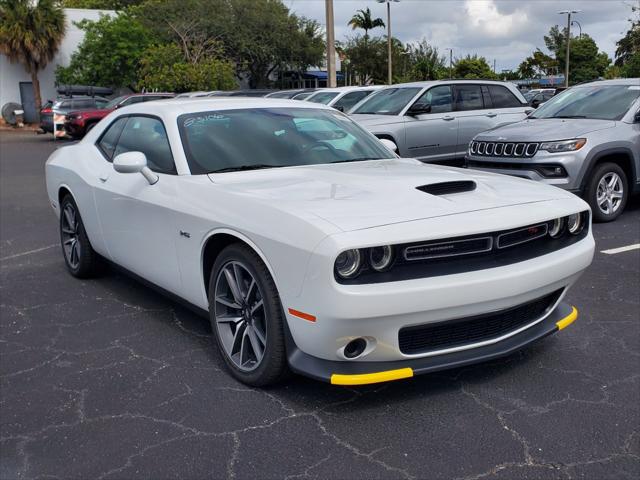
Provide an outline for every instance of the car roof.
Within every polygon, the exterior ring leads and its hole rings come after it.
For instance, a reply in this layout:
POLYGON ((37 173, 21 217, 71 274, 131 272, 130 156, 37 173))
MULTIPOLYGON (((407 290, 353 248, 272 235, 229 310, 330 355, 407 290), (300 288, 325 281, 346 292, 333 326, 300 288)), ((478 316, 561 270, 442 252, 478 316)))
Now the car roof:
POLYGON ((600 85, 606 86, 607 85, 635 86, 640 86, 640 78, 627 78, 625 79, 603 80, 599 80, 591 82, 584 83, 574 86, 574 88, 577 87, 591 86, 600 85))
POLYGON ((383 88, 423 88, 441 84, 484 84, 507 85, 515 86, 515 84, 508 82, 492 80, 474 79, 465 80, 455 79, 443 80, 423 81, 403 83, 386 86, 383 88))
POLYGON ((323 88, 316 90, 315 94, 319 94, 325 92, 333 93, 335 92, 340 93, 345 92, 365 90, 369 90, 382 88, 385 86, 379 86, 371 85, 369 86, 346 86, 330 88, 323 88))
POLYGON ((324 109, 336 112, 333 108, 324 105, 288 99, 257 97, 203 97, 198 99, 188 98, 175 98, 135 104, 119 109, 118 112, 164 115, 168 116, 202 112, 240 109, 277 108, 307 108, 324 109))

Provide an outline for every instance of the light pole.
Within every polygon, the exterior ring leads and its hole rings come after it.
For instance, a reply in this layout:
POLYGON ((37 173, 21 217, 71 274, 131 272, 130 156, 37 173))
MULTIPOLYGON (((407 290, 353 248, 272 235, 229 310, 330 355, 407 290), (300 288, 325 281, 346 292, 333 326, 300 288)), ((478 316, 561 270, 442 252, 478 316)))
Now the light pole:
POLYGON ((390 4, 393 2, 398 2, 401 0, 377 0, 378 3, 386 3, 387 7, 387 34, 388 64, 388 84, 392 86, 392 55, 391 32, 391 15, 390 4))
POLYGON ((327 49, 327 87, 334 88, 337 86, 336 79, 335 47, 334 19, 333 6, 333 0, 325 0, 326 14, 327 49))
POLYGON ((571 34, 570 36, 571 22, 571 13, 580 13, 580 10, 564 10, 557 13, 560 14, 567 14, 567 26, 566 51, 565 74, 565 87, 568 88, 569 86, 569 66, 570 46, 571 34))
POLYGON ((452 79, 452 65, 453 53, 453 49, 451 48, 447 48, 444 50, 448 50, 450 54, 450 56, 449 61, 450 59, 449 66, 449 79, 452 79))
POLYGON ((573 24, 577 24, 579 28, 579 38, 581 39, 582 34, 582 30, 580 22, 574 20, 570 23, 573 25, 573 24))

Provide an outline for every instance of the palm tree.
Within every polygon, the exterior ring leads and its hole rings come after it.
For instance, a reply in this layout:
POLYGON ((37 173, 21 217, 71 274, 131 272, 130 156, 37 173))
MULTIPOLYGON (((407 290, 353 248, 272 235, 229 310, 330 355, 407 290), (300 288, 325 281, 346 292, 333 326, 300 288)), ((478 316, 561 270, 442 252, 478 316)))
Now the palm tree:
POLYGON ((378 27, 385 27, 384 21, 380 18, 373 19, 371 15, 371 10, 367 7, 365 10, 359 9, 356 13, 350 20, 347 25, 352 27, 353 31, 357 28, 363 29, 365 32, 364 38, 368 40, 368 31, 378 27))
POLYGON ((37 112, 41 109, 41 96, 38 72, 42 69, 51 61, 58 50, 66 31, 64 11, 57 0, 0 0, 0 52, 6 55, 12 63, 20 62, 31 76, 37 112))

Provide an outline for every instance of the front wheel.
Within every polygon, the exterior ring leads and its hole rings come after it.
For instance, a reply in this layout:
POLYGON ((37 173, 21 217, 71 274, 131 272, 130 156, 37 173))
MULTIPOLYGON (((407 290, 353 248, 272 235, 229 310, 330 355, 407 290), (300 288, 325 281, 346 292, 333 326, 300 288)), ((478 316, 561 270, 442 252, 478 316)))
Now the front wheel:
POLYGON ((597 166, 593 172, 589 180, 586 191, 587 200, 593 212, 593 218, 595 222, 609 222, 615 220, 623 211, 627 201, 628 195, 628 184, 626 175, 623 169, 615 163, 607 162, 597 166))
POLYGON ((288 373, 284 336, 284 317, 278 293, 274 282, 268 270, 258 255, 245 245, 235 244, 229 246, 222 251, 214 263, 209 283, 209 314, 215 340, 232 375, 242 382, 254 386, 267 386, 281 381, 288 373))
POLYGON ((59 225, 61 242, 65 263, 68 270, 73 276, 80 278, 86 278, 94 276, 101 271, 101 259, 97 253, 93 250, 86 232, 77 206, 71 195, 66 195, 62 200, 60 206, 61 212, 59 225))

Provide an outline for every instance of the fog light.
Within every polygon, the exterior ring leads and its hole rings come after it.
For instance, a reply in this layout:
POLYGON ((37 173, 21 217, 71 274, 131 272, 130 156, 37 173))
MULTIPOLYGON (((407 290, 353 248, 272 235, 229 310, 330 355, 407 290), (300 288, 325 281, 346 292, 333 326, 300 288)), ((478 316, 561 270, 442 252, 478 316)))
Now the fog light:
POLYGON ((341 278, 354 278, 359 272, 361 264, 361 256, 360 251, 356 249, 353 249, 342 252, 336 259, 335 264, 336 271, 341 278))
POLYGON ((390 266, 393 260, 393 251, 392 247, 387 245, 388 246, 375 247, 370 249, 370 262, 373 269, 380 272, 387 270, 390 266))
POLYGON ((351 341, 345 346, 344 351, 344 356, 349 359, 355 358, 359 356, 363 353, 366 348, 367 344, 366 340, 362 338, 358 338, 351 341))
POLYGON ((570 233, 576 235, 581 231, 583 227, 582 216, 578 213, 567 216, 568 229, 570 233))
POLYGON ((554 220, 553 220, 552 224, 549 230, 549 233, 552 238, 557 238, 562 234, 564 225, 564 219, 562 218, 558 218, 554 220))

